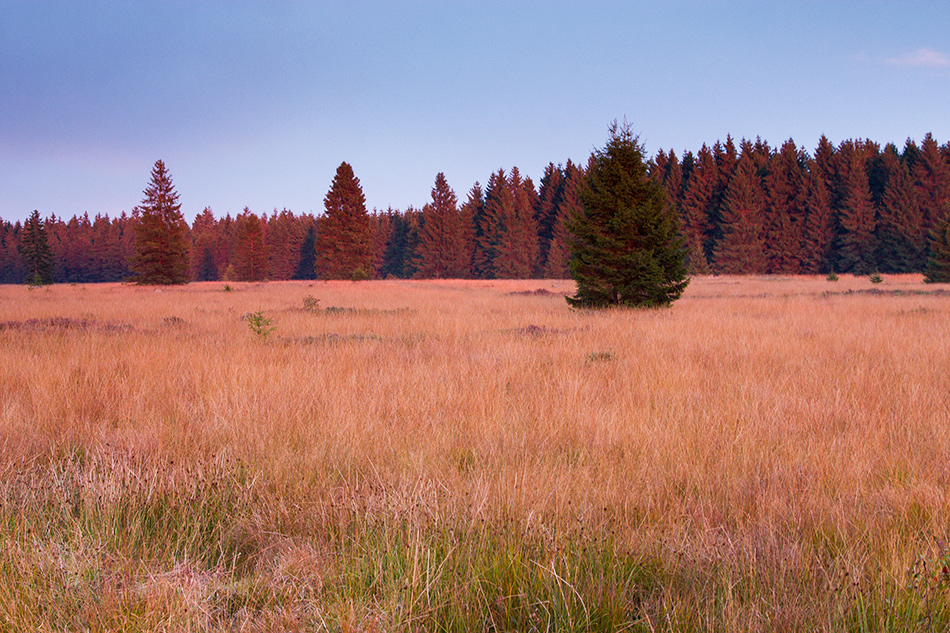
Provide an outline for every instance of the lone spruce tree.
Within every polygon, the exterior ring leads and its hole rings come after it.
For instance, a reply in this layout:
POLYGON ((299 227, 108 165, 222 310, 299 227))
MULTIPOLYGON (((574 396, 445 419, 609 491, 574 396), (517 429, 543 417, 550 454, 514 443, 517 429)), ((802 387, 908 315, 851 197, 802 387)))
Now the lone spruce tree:
POLYGON ((316 243, 316 273, 320 279, 342 279, 359 280, 373 278, 375 270, 372 227, 365 205, 365 198, 359 181, 349 163, 343 162, 338 168, 330 189, 324 200, 325 214, 319 219, 316 243))
POLYGON ((948 210, 943 219, 935 228, 932 234, 931 245, 931 253, 924 281, 928 283, 950 283, 950 210, 948 210))
POLYGON ((21 256, 26 270, 26 283, 32 286, 37 286, 53 283, 53 265, 52 252, 48 242, 46 231, 38 211, 35 210, 24 224, 20 247, 21 256))
POLYGON ((648 177, 642 146, 626 122, 621 127, 616 121, 611 125, 606 147, 593 153, 589 163, 588 173, 580 191, 581 207, 568 218, 571 274, 578 286, 577 295, 566 299, 573 307, 594 308, 618 306, 637 307, 658 307, 668 305, 681 296, 688 283, 684 244, 679 232, 679 221, 674 207, 665 205, 663 186, 648 177))
POLYGON ((189 279, 189 229, 182 215, 177 193, 163 162, 158 159, 153 168, 150 182, 144 193, 145 197, 133 213, 135 238, 133 256, 133 269, 138 283, 148 285, 166 285, 187 283, 189 279))

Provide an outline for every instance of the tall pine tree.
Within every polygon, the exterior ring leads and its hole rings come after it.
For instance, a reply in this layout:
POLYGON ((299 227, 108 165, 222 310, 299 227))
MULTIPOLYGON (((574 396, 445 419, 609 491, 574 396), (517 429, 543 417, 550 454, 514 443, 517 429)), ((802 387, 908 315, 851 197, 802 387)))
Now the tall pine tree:
POLYGON ((932 233, 930 255, 925 277, 925 282, 932 283, 950 283, 950 207, 945 212, 943 218, 932 233))
POLYGON ((577 285, 577 295, 567 298, 569 305, 586 308, 615 306, 656 307, 668 305, 681 296, 688 283, 683 242, 679 234, 679 220, 666 204, 663 186, 648 176, 642 147, 627 123, 621 126, 613 123, 606 146, 594 152, 581 194, 582 211, 569 219, 568 228, 572 234, 570 268, 577 285))
POLYGON ((713 154, 704 143, 699 151, 693 166, 680 210, 686 242, 689 270, 694 274, 708 274, 710 270, 708 255, 710 251, 711 207, 714 195, 717 175, 713 154))
POLYGON ((722 237, 716 246, 714 254, 715 268, 720 272, 728 274, 761 274, 768 270, 768 261, 765 251, 764 218, 765 200, 756 166, 756 159, 751 144, 744 143, 732 180, 727 188, 722 211, 722 237))
POLYGON ((316 246, 316 266, 318 278, 327 279, 343 279, 358 280, 372 278, 375 268, 375 257, 372 228, 365 204, 365 198, 359 181, 348 163, 343 162, 338 168, 329 190, 324 200, 325 214, 319 219, 316 246))
POLYGON ((53 283, 53 269, 52 252, 49 245, 45 228, 37 210, 35 209, 22 228, 20 243, 20 253, 26 273, 26 282, 31 285, 43 285, 53 283))
POLYGON ((133 216, 135 220, 135 238, 133 260, 133 269, 138 283, 152 285, 185 284, 189 279, 189 229, 181 213, 181 206, 171 178, 162 160, 157 160, 152 170, 150 183, 144 192, 145 196, 140 205, 135 208, 133 216))
POLYGON ((857 274, 868 274, 877 268, 875 256, 876 244, 875 234, 876 222, 876 212, 871 195, 867 171, 868 149, 864 143, 848 141, 841 144, 839 167, 844 178, 839 219, 841 230, 839 237, 838 264, 841 271, 857 274))
POLYGON ((465 236, 462 221, 457 205, 456 195, 447 183, 444 174, 440 172, 437 176, 431 193, 432 201, 423 208, 422 217, 423 221, 419 236, 415 262, 418 276, 424 278, 461 278, 466 276, 468 265, 464 240, 465 236))

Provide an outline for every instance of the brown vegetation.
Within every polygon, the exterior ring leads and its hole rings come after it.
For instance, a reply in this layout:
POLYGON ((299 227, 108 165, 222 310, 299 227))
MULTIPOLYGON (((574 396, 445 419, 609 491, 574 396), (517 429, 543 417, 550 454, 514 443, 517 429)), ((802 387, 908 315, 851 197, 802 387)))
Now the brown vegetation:
POLYGON ((696 278, 674 308, 654 311, 571 311, 563 301, 574 285, 564 281, 290 282, 263 284, 205 283, 160 290, 115 284, 0 288, 0 630, 662 630, 941 630, 950 620, 947 540, 950 536, 950 302, 915 276, 886 276, 882 285, 844 275, 835 283, 816 278, 696 278), (274 334, 258 338, 240 317, 257 311, 273 318, 274 334))

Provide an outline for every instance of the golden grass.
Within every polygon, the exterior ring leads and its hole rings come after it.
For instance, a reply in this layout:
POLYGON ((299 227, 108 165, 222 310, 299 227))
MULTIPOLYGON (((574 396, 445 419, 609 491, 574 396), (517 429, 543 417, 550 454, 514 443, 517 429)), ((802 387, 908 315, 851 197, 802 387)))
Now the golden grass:
POLYGON ((947 539, 950 535, 950 296, 912 276, 888 276, 882 284, 845 276, 835 283, 819 278, 697 278, 671 310, 572 312, 563 299, 573 284, 547 281, 403 281, 242 284, 196 284, 161 290, 129 286, 0 287, 0 630, 274 630, 527 630, 936 630, 950 622, 947 539), (254 336, 241 316, 258 311, 272 318, 277 329, 267 338, 254 336))

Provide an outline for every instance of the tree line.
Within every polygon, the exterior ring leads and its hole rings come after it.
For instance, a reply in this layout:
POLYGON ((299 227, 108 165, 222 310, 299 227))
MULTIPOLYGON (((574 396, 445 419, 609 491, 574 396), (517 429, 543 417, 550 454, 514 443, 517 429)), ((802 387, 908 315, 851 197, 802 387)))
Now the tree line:
MULTIPOLYGON (((85 283, 134 279, 148 257, 162 257, 163 248, 144 248, 161 238, 161 226, 177 226, 181 264, 176 281, 407 278, 569 278, 570 218, 580 210, 579 194, 592 166, 570 162, 546 167, 537 185, 516 167, 491 173, 483 186, 476 182, 461 201, 441 173, 436 176, 429 201, 420 208, 367 210, 359 181, 347 163, 341 164, 324 201, 325 213, 298 215, 286 209, 259 216, 248 209, 219 217, 206 207, 189 227, 182 219, 149 224, 148 199, 169 193, 179 208, 169 177, 165 194, 155 188, 156 170, 142 205, 131 214, 40 218, 36 211, 26 223, 0 222, 0 283, 21 283, 46 276, 49 281, 85 283), (47 244, 49 264, 37 269, 37 242, 47 244)), ((667 203, 678 216, 689 269, 692 274, 900 273, 925 271, 933 250, 932 237, 942 230, 950 208, 950 143, 941 146, 928 134, 920 144, 908 139, 903 148, 861 140, 847 140, 835 146, 823 136, 812 155, 790 140, 774 149, 760 139, 719 142, 679 156, 672 150, 660 150, 647 164, 647 176, 663 187, 667 203)), ((162 165, 160 178, 168 177, 162 165)))

